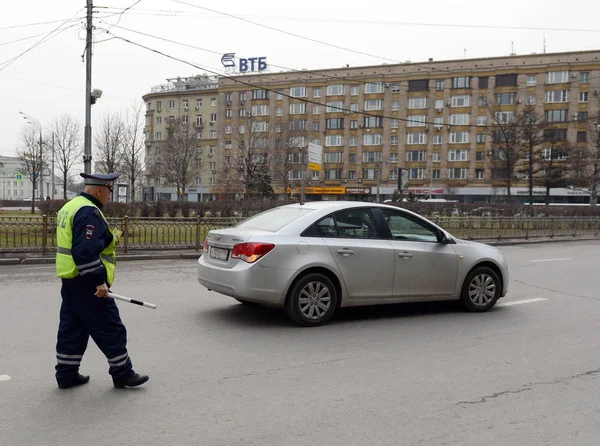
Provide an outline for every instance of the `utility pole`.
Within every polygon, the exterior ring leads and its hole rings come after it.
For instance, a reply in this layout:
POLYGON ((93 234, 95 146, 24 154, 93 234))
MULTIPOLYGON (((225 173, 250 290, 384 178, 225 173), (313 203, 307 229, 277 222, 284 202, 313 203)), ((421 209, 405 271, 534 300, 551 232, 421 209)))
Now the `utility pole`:
POLYGON ((380 199, 380 193, 381 173, 381 163, 382 161, 380 160, 377 165, 378 166, 377 173, 377 185, 376 202, 379 203, 380 199))
POLYGON ((304 154, 303 161, 303 168, 301 184, 301 194, 300 203, 304 203, 306 201, 305 194, 305 188, 306 176, 308 168, 307 166, 308 158, 308 147, 307 147, 304 154))
MULTIPOLYGON (((40 157, 39 162, 40 160, 39 173, 39 182, 40 200, 44 200, 43 187, 43 140, 41 123, 39 127, 40 133, 39 143, 40 149, 40 157)), ((34 195, 35 197, 35 193, 34 191, 34 195)))
POLYGON ((91 88, 92 62, 92 18, 93 0, 87 0, 86 43, 85 60, 86 58, 86 84, 85 119, 84 142, 84 154, 83 158, 84 164, 84 172, 89 174, 91 171, 91 162, 92 158, 91 149, 91 107, 92 103, 91 88))
POLYGON ((52 158, 51 175, 52 175, 51 182, 51 186, 52 188, 51 197, 53 201, 55 197, 55 172, 54 168, 55 164, 55 156, 54 135, 54 131, 52 131, 52 158))

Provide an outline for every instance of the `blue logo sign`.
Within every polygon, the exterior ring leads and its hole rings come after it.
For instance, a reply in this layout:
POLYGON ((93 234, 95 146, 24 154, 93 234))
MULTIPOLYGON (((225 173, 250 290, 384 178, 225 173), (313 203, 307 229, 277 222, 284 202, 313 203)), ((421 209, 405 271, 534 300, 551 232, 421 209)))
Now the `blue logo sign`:
MULTIPOLYGON (((260 72, 266 70, 268 66, 266 62, 266 57, 252 57, 248 58, 239 58, 239 72, 243 73, 250 72, 260 72)), ((235 53, 225 53, 221 59, 222 65, 226 68, 236 68, 235 57, 235 53)))

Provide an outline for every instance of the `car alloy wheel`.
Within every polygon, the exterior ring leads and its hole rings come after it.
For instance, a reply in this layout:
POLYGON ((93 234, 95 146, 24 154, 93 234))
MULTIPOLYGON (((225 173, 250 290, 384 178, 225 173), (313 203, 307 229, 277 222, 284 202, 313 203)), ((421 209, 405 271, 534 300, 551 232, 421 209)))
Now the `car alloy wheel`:
POLYGON ((473 304, 479 307, 485 307, 494 299, 496 292, 496 285, 494 279, 489 275, 485 273, 482 273, 474 276, 469 285, 469 297, 473 304))
POLYGON ((299 299, 300 312, 308 319, 317 320, 323 317, 329 310, 331 306, 331 293, 328 287, 321 282, 315 281, 306 284, 301 291, 301 295, 299 299))
POLYGON ((498 300, 500 294, 501 282, 497 273, 493 270, 487 267, 477 267, 468 274, 463 286, 461 294, 461 301, 463 305, 468 311, 475 312, 483 312, 492 308, 498 300))
POLYGON ((285 307, 286 313, 289 318, 300 325, 307 326, 316 326, 325 324, 331 318, 337 307, 338 301, 337 290, 334 284, 326 275, 319 273, 309 273, 296 279, 289 292, 286 300, 285 307))

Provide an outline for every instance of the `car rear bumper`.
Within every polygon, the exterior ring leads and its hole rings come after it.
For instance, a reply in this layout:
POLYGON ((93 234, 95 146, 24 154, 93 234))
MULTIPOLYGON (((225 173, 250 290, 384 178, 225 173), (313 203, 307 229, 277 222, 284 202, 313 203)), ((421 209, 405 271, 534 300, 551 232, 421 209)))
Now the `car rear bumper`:
POLYGON ((203 255, 198 260, 197 270, 198 282, 208 289, 233 298, 254 302, 273 307, 283 307, 287 288, 292 272, 284 269, 263 267, 260 263, 250 264, 241 261, 232 268, 226 268, 206 262, 203 255))

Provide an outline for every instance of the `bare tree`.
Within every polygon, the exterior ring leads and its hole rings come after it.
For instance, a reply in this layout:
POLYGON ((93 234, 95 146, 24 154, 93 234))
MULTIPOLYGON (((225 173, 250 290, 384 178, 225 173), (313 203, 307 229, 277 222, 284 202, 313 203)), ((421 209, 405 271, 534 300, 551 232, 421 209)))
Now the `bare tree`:
POLYGON ((175 118, 167 125, 167 138, 164 146, 160 148, 158 153, 153 161, 153 169, 159 176, 164 178, 168 184, 174 185, 178 196, 178 200, 183 200, 183 195, 185 187, 189 185, 190 181, 198 175, 198 164, 200 157, 194 130, 191 124, 183 122, 182 118, 175 118))
POLYGON ((119 113, 109 111, 103 115, 97 128, 94 140, 96 148, 97 159, 96 168, 103 173, 117 172, 121 170, 123 158, 123 149, 125 137, 125 126, 122 118, 119 113))
POLYGON ((123 154, 122 163, 125 175, 129 182, 130 186, 130 193, 131 201, 134 201, 136 196, 136 185, 141 178, 144 170, 144 153, 145 149, 144 134, 144 125, 142 109, 142 105, 137 106, 133 106, 126 112, 123 142, 123 154))
POLYGON ((31 213, 35 213, 35 201, 39 177, 44 162, 41 143, 38 132, 35 128, 29 127, 24 127, 19 135, 20 143, 17 149, 17 156, 22 163, 23 169, 23 174, 31 181, 33 190, 32 197, 31 213))
POLYGON ((67 199, 67 186, 72 178, 71 171, 84 151, 81 142, 81 125, 76 119, 67 114, 63 114, 54 120, 51 126, 51 134, 50 138, 53 138, 52 149, 54 152, 55 162, 62 178, 63 186, 63 199, 67 199))
POLYGON ((577 147, 572 150, 569 165, 569 183, 573 186, 586 189, 590 194, 590 206, 597 206, 598 196, 600 185, 600 116, 595 119, 588 120, 587 144, 583 147, 577 147))
POLYGON ((546 134, 544 149, 538 152, 535 161, 537 168, 536 182, 545 187, 545 205, 549 205, 550 201, 550 192, 551 188, 564 187, 567 185, 569 159, 572 153, 572 145, 567 141, 556 137, 557 133, 553 131, 555 129, 549 129, 546 134))
POLYGON ((528 175, 529 203, 533 207, 533 198, 534 176, 538 173, 539 169, 536 163, 541 145, 545 140, 545 131, 549 125, 546 120, 544 115, 539 114, 532 105, 526 105, 518 114, 516 120, 519 129, 518 138, 521 142, 523 148, 522 157, 526 157, 529 161, 526 171, 528 175))
POLYGON ((282 132, 277 134, 274 140, 271 157, 273 172, 273 179, 275 183, 281 184, 285 195, 288 189, 293 189, 293 178, 301 178, 301 175, 306 175, 305 168, 305 162, 306 152, 305 148, 307 144, 307 133, 306 129, 295 129, 293 123, 282 123, 282 132))
POLYGON ((509 204, 512 200, 511 189, 515 168, 519 162, 523 159, 524 151, 523 142, 518 117, 513 112, 503 111, 498 105, 494 106, 488 105, 488 110, 492 118, 494 124, 486 128, 491 137, 492 141, 492 177, 504 181, 507 191, 507 201, 509 204))
POLYGON ((231 163, 230 167, 234 169, 237 175, 232 176, 230 171, 226 179, 226 186, 244 190, 244 198, 248 199, 253 195, 273 197, 274 192, 271 185, 271 160, 269 155, 272 154, 272 134, 268 130, 268 121, 259 120, 249 114, 246 118, 245 124, 238 126, 232 134, 231 163))

